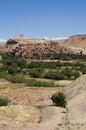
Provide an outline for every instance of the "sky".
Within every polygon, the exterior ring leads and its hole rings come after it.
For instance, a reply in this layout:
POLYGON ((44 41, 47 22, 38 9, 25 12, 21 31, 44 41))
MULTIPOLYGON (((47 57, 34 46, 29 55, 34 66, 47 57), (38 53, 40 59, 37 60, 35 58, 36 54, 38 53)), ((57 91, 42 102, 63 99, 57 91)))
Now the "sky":
POLYGON ((86 34, 86 0, 0 0, 0 38, 3 39, 7 39, 15 37, 21 34, 23 34, 28 37, 34 38, 47 37, 51 38, 64 37, 68 37, 72 35, 81 34, 86 34))

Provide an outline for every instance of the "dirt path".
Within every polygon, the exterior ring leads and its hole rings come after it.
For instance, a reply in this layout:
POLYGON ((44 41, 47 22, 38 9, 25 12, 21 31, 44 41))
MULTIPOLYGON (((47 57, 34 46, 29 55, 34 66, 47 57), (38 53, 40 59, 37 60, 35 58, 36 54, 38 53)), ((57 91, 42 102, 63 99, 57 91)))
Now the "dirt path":
POLYGON ((36 105, 34 106, 40 107, 42 115, 42 120, 40 124, 38 124, 38 126, 34 129, 33 128, 30 130, 35 130, 36 129, 37 130, 41 130, 39 129, 44 130, 55 130, 60 129, 61 130, 65 130, 65 125, 64 127, 65 123, 64 125, 65 121, 65 112, 66 112, 64 108, 57 107, 53 106, 52 102, 48 99, 45 99, 45 100, 41 102, 41 101, 36 103, 36 105))
POLYGON ((52 102, 48 99, 44 99, 43 101, 40 101, 34 104, 34 107, 40 108, 42 116, 41 115, 40 122, 38 123, 33 123, 35 124, 31 123, 24 123, 26 124, 13 122, 12 121, 7 123, 4 123, 6 122, 0 124, 0 130, 16 130, 14 129, 19 130, 65 130, 65 125, 64 127, 65 119, 65 110, 64 108, 60 108, 58 107, 52 106, 52 102))

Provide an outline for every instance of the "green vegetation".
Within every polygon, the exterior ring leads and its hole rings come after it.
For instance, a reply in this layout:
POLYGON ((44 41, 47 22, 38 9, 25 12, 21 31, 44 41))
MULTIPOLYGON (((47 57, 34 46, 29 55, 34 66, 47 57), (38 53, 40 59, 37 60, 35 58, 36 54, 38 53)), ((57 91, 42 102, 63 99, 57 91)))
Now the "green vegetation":
MULTIPOLYGON (((85 74, 86 74, 86 65, 82 63, 80 63, 78 59, 76 62, 60 61, 52 61, 48 62, 40 61, 33 61, 28 63, 26 58, 24 57, 3 56, 2 58, 2 62, 0 66, 0 78, 3 78, 13 83, 23 83, 30 86, 48 86, 55 86, 54 84, 49 82, 49 84, 47 81, 45 82, 38 80, 40 78, 44 79, 57 80, 73 80, 79 77, 80 75, 85 74), (29 79, 32 78, 33 78, 33 80, 29 79), (35 81, 34 79, 35 77, 35 81), (36 79, 37 77, 37 81, 36 79)), ((81 58, 85 61, 86 57, 82 55, 58 54, 61 60, 62 59, 61 57, 71 56, 76 59, 81 58)))
POLYGON ((39 72, 35 69, 36 70, 30 70, 30 74, 29 72, 30 77, 37 78, 43 78, 47 79, 60 80, 69 80, 70 78, 70 80, 78 78, 80 76, 80 72, 75 70, 73 70, 70 68, 64 68, 66 69, 52 70, 46 70, 48 71, 44 70, 44 72, 39 72))
POLYGON ((38 68, 36 69, 30 69, 29 71, 29 75, 34 78, 40 78, 44 70, 45 69, 38 68))
POLYGON ((53 94, 51 98, 51 99, 56 106, 63 107, 65 108, 67 104, 66 99, 64 94, 59 92, 60 93, 53 94))
POLYGON ((46 79, 51 79, 60 80, 64 80, 65 78, 65 76, 63 72, 58 70, 59 71, 50 71, 46 72, 44 76, 42 76, 46 79))
POLYGON ((0 77, 5 79, 13 83, 24 83, 25 81, 25 77, 22 75, 11 75, 7 73, 3 72, 4 73, 0 73, 0 77))
POLYGON ((9 99, 4 97, 0 97, 0 106, 7 106, 10 101, 9 99))
POLYGON ((32 86, 45 87, 59 87, 59 85, 55 85, 55 83, 51 81, 47 82, 49 81, 45 82, 46 81, 41 81, 34 79, 28 79, 24 77, 26 76, 22 75, 12 75, 5 73, 1 73, 0 75, 1 79, 2 77, 7 80, 13 83, 23 83, 27 86, 32 86))
POLYGON ((81 55, 76 54, 72 54, 60 53, 47 53, 43 55, 43 59, 57 60, 65 60, 63 61, 68 60, 68 61, 71 60, 80 59, 78 60, 82 59, 86 60, 86 56, 81 54, 81 55))
POLYGON ((26 69, 26 58, 24 57, 19 57, 21 58, 15 57, 4 56, 3 55, 2 60, 3 65, 1 69, 4 71, 6 71, 10 74, 21 73, 21 69, 22 71, 25 67, 26 69))
POLYGON ((30 79, 26 81, 26 85, 28 86, 32 86, 45 87, 54 87, 58 86, 59 88, 59 85, 55 85, 54 82, 48 82, 42 81, 38 81, 34 79, 30 79))

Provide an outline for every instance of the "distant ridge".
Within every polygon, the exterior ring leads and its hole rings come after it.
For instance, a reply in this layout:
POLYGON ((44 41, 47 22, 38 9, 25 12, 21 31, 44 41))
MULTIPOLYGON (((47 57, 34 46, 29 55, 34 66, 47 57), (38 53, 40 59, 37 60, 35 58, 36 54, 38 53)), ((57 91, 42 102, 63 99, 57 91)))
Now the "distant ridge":
POLYGON ((63 46, 68 47, 73 47, 86 49, 86 35, 85 34, 83 35, 74 35, 72 36, 68 39, 63 42, 63 46))

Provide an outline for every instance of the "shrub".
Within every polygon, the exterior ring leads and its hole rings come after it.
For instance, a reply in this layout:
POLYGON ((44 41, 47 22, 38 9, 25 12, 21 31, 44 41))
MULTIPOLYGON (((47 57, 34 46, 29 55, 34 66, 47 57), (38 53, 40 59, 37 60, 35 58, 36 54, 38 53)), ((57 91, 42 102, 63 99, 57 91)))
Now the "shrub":
POLYGON ((43 87, 55 87, 57 86, 53 83, 55 82, 51 82, 39 81, 34 79, 30 79, 26 81, 26 85, 28 86, 32 86, 43 87))
POLYGON ((58 72, 55 79, 58 80, 64 80, 65 78, 65 73, 62 71, 58 71, 58 72))
POLYGON ((12 66, 13 67, 9 67, 8 70, 8 74, 13 74, 17 73, 17 68, 12 66))
POLYGON ((36 68, 44 68, 42 69, 46 68, 55 69, 57 67, 58 63, 56 62, 43 62, 38 61, 34 62, 28 63, 27 67, 29 68, 33 68, 31 69, 36 68))
POLYGON ((0 97, 0 106, 7 106, 10 101, 8 98, 6 98, 0 97))
POLYGON ((86 67, 82 67, 84 68, 81 67, 81 68, 82 74, 86 74, 86 67))
POLYGON ((65 78, 65 74, 61 71, 49 71, 45 73, 43 77, 47 79, 51 79, 62 80, 65 78))
POLYGON ((86 57, 85 55, 72 54, 60 53, 45 53, 47 54, 43 54, 43 59, 51 59, 56 60, 54 59, 60 60, 58 59, 63 60, 70 60, 75 59, 73 60, 78 59, 84 59, 85 61, 86 57))
POLYGON ((41 77, 42 73, 43 73, 43 69, 39 68, 37 69, 33 69, 29 71, 29 75, 34 78, 38 78, 41 77))
POLYGON ((22 75, 17 75, 19 74, 15 75, 11 75, 4 72, 0 73, 0 78, 3 78, 13 83, 24 83, 25 81, 25 77, 22 75))
POLYGON ((2 58, 2 62, 5 68, 6 67, 9 71, 9 73, 14 73, 15 71, 14 70, 18 71, 17 70, 17 68, 22 68, 20 69, 26 68, 26 58, 24 57, 8 56, 3 56, 2 58), (9 68, 10 68, 10 69, 9 70, 9 68))
POLYGON ((53 94, 51 98, 51 99, 56 106, 63 107, 65 108, 67 104, 66 99, 64 94, 59 92, 60 93, 53 94))
POLYGON ((76 73, 75 71, 73 75, 75 79, 79 77, 80 75, 80 73, 76 71, 76 73))
POLYGON ((50 70, 50 71, 47 72, 42 76, 46 79, 55 79, 55 74, 56 76, 55 72, 50 70))
POLYGON ((73 70, 72 72, 71 68, 65 68, 64 71, 66 77, 67 75, 67 78, 71 78, 73 75, 73 70))
POLYGON ((7 80, 13 83, 24 83, 25 81, 25 77, 22 75, 14 75, 16 76, 9 75, 7 78, 7 80))

